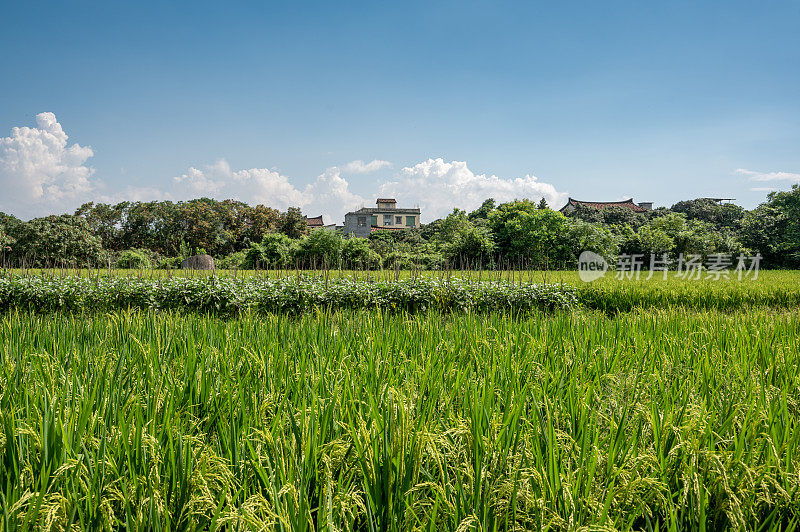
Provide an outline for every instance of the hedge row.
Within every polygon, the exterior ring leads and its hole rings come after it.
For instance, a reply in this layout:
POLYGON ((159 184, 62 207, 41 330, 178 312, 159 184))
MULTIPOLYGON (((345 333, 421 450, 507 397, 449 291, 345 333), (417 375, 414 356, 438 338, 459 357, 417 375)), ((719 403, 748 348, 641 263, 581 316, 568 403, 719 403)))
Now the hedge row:
POLYGON ((427 310, 520 311, 570 309, 578 305, 574 289, 566 286, 525 283, 464 281, 459 279, 444 281, 430 279, 395 281, 357 281, 346 279, 326 281, 318 278, 246 279, 218 278, 177 278, 154 280, 128 278, 86 277, 9 276, 0 278, 0 311, 15 309, 31 309, 41 311, 71 310, 160 309, 175 309, 228 315, 250 310, 275 313, 299 314, 317 308, 344 309, 377 308, 388 310, 422 311, 427 310))

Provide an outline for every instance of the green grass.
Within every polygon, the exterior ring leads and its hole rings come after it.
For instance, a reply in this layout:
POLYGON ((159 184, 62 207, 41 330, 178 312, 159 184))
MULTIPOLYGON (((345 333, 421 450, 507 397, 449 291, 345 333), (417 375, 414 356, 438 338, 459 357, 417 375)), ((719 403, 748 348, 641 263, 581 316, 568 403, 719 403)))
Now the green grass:
POLYGON ((502 314, 384 314, 373 311, 306 314, 299 318, 245 315, 234 321, 171 313, 57 314, 5 313, 0 321, 0 529, 121 528, 163 530, 225 529, 337 530, 574 530, 583 527, 659 530, 794 529, 800 514, 800 312, 763 310, 744 312, 638 311, 610 316, 589 311, 534 315, 522 321, 502 314))

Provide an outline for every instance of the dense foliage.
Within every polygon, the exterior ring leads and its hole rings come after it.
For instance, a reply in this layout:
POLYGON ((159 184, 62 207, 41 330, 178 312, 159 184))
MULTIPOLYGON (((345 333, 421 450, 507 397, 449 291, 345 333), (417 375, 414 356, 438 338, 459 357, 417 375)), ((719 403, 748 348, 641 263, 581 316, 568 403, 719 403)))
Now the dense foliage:
POLYGON ((246 278, 176 278, 153 280, 139 278, 24 276, 2 276, 0 280, 0 311, 13 309, 93 311, 136 308, 145 309, 174 309, 232 315, 250 310, 296 314, 316 309, 354 309, 365 308, 413 312, 434 309, 484 312, 499 311, 522 312, 573 308, 576 304, 575 289, 566 286, 495 281, 477 282, 455 278, 447 280, 429 279, 394 281, 357 281, 350 279, 325 279, 316 277, 246 278))
POLYGON ((31 267, 43 267, 54 266, 67 257, 77 264, 97 264, 103 262, 101 239, 93 234, 89 225, 85 219, 75 216, 61 215, 34 219, 29 222, 23 222, 13 219, 6 219, 4 231, 7 231, 6 244, 17 259, 18 263, 31 267))
POLYGON ((138 269, 127 274, 108 276, 95 271, 87 276, 19 275, 0 276, 0 311, 31 308, 38 311, 140 309, 173 309, 231 315, 251 310, 295 314, 321 308, 338 309, 369 308, 415 311, 431 309, 476 311, 587 308, 612 313, 627 312, 639 309, 680 307, 685 309, 735 311, 757 308, 791 309, 800 307, 800 278, 796 272, 781 271, 763 272, 757 281, 735 278, 687 280, 671 274, 665 280, 658 275, 648 280, 645 273, 640 281, 609 278, 585 284, 570 272, 554 272, 557 276, 542 277, 523 271, 511 278, 500 271, 493 275, 452 276, 448 274, 395 277, 395 271, 361 280, 358 270, 331 276, 327 274, 309 275, 287 270, 271 278, 249 275, 243 277, 221 276, 142 278, 138 269))
POLYGON ((800 268, 800 184, 787 191, 770 193, 766 202, 752 211, 708 199, 681 201, 671 207, 640 213, 616 206, 602 209, 580 206, 565 216, 542 201, 521 200, 498 204, 491 198, 470 214, 457 208, 451 214, 415 230, 372 233, 368 239, 348 239, 330 230, 308 230, 302 212, 293 207, 282 213, 261 205, 254 207, 234 200, 218 201, 206 198, 183 202, 161 202, 84 205, 73 215, 50 216, 25 222, 0 213, 0 258, 5 265, 24 267, 99 265, 109 264, 127 268, 133 262, 161 268, 175 267, 187 255, 203 250, 226 267, 252 269, 291 267, 311 269, 327 268, 398 269, 496 269, 521 268, 554 269, 575 268, 581 251, 594 251, 612 262, 621 254, 649 256, 668 254, 674 263, 678 256, 720 254, 762 256, 762 268, 800 268))

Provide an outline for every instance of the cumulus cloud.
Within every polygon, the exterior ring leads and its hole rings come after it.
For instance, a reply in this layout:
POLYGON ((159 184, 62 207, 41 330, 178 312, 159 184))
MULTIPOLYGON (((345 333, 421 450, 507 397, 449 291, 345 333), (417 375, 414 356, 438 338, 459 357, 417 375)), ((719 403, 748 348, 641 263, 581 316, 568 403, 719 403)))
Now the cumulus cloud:
POLYGON ((219 199, 233 198, 252 204, 262 204, 282 210, 292 207, 301 207, 303 211, 312 216, 323 214, 326 223, 341 223, 344 213, 355 208, 364 203, 364 198, 350 191, 348 182, 342 175, 342 170, 335 166, 328 168, 311 183, 301 188, 296 187, 289 178, 276 171, 265 168, 255 168, 233 171, 225 159, 220 159, 213 164, 200 167, 192 167, 185 173, 173 179, 173 189, 169 196, 178 199, 187 199, 205 196, 219 199))
POLYGON ((486 198, 494 198, 497 202, 502 202, 526 198, 538 201, 543 196, 551 207, 557 208, 567 200, 567 194, 558 192, 553 185, 541 182, 533 175, 507 179, 501 178, 495 175, 476 174, 462 161, 447 162, 440 158, 426 160, 410 167, 404 167, 393 179, 379 186, 379 195, 395 197, 401 205, 419 204, 424 218, 430 220, 444 216, 457 207, 468 211, 477 208, 486 198))
POLYGON ((103 194, 91 199, 96 202, 114 204, 124 201, 137 202, 143 202, 169 200, 174 200, 173 195, 169 192, 157 187, 147 186, 128 186, 112 194, 103 194))
MULTIPOLYGON (((555 208, 566 200, 566 195, 531 175, 507 179, 485 174, 475 174, 465 162, 431 159, 403 168, 389 179, 376 184, 370 200, 351 190, 347 175, 372 173, 392 166, 390 162, 378 159, 367 162, 357 160, 327 168, 308 185, 298 186, 288 177, 273 169, 257 168, 234 170, 224 158, 211 164, 191 167, 184 173, 173 178, 169 186, 127 187, 110 190, 108 185, 94 178, 94 169, 85 163, 95 154, 90 147, 67 143, 69 138, 53 113, 40 113, 36 118, 37 127, 14 127, 9 136, 0 139, 0 210, 24 217, 70 212, 85 201, 113 203, 120 201, 183 200, 206 196, 218 199, 236 199, 252 204, 262 204, 281 210, 297 206, 310 216, 323 215, 326 223, 341 223, 345 213, 371 203, 378 196, 396 197, 401 206, 419 205, 426 221, 447 215, 455 207, 472 211, 490 196, 499 202, 522 198, 537 200, 543 197, 555 208)), ((800 180, 797 174, 776 173, 776 179, 800 180)), ((753 173, 753 180, 768 180, 764 174, 753 173)))
POLYGON ((0 210, 14 213, 20 216, 31 216, 73 209, 97 190, 97 183, 91 180, 95 170, 85 164, 94 154, 90 147, 77 144, 68 145, 69 138, 52 112, 44 112, 36 116, 37 127, 13 127, 10 136, 0 138, 0 210))
POLYGON ((754 181, 766 182, 771 181, 787 181, 793 183, 800 183, 800 173, 780 172, 759 172, 741 168, 734 171, 736 173, 742 175, 747 176, 749 180, 754 181))
POLYGON ((392 166, 391 162, 383 160, 377 160, 377 159, 365 164, 362 160, 354 160, 344 165, 341 169, 343 172, 351 174, 365 174, 374 172, 384 168, 389 168, 392 166))
POLYGON ((210 197, 219 199, 232 198, 255 204, 262 203, 276 208, 285 209, 291 206, 301 206, 304 201, 303 194, 292 185, 287 177, 267 168, 255 168, 233 171, 226 159, 219 159, 213 164, 200 167, 190 167, 187 172, 173 179, 173 188, 171 195, 177 199, 188 199, 200 197, 210 197))
POLYGON ((364 173, 389 166, 389 162, 376 160, 369 163, 354 161, 345 165, 329 167, 312 182, 304 187, 296 187, 289 178, 275 171, 263 168, 233 171, 224 159, 200 168, 193 167, 186 173, 174 178, 175 188, 170 195, 178 199, 185 199, 202 196, 239 199, 252 204, 260 203, 282 210, 292 206, 300 207, 310 216, 323 215, 326 223, 341 223, 345 213, 370 203, 378 196, 396 198, 401 206, 419 205, 425 218, 430 220, 444 216, 457 207, 466 210, 473 210, 489 197, 501 202, 525 198, 537 201, 543 197, 555 208, 566 201, 566 194, 557 191, 553 185, 541 182, 533 175, 509 179, 504 179, 494 175, 476 174, 469 169, 466 163, 457 161, 447 162, 439 158, 421 162, 413 166, 405 167, 391 178, 378 186, 377 194, 369 201, 351 190, 345 173, 364 173))
POLYGON ((342 224, 345 213, 356 209, 363 205, 365 201, 363 197, 352 192, 349 187, 349 182, 342 176, 342 172, 339 168, 334 166, 327 169, 311 184, 306 187, 304 191, 306 202, 303 209, 313 216, 322 213, 325 223, 333 223, 342 224))

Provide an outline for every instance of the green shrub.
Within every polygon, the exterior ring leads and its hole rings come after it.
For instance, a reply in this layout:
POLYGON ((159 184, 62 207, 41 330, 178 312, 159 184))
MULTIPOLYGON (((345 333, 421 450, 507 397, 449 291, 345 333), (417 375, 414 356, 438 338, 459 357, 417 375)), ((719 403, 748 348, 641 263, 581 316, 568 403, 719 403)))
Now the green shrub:
POLYGON ((132 249, 130 250, 126 250, 119 253, 116 260, 116 267, 122 269, 147 269, 151 268, 150 251, 143 249, 132 249))
POLYGON ((380 268, 381 260, 381 256, 371 248, 368 240, 364 238, 346 238, 341 248, 341 267, 348 269, 361 269, 365 268, 374 269, 380 268))
POLYGON ((265 235, 260 243, 253 243, 245 253, 242 264, 242 267, 246 269, 263 269, 273 267, 284 267, 288 265, 292 256, 294 241, 282 233, 269 233, 265 235))
POLYGON ((209 277, 205 278, 176 278, 153 280, 138 278, 86 277, 0 276, 0 311, 18 308, 44 311, 63 310, 108 310, 133 308, 170 309, 227 314, 233 314, 249 310, 296 314, 319 308, 336 309, 379 308, 391 311, 404 310, 412 312, 426 310, 519 311, 569 309, 576 305, 575 289, 571 287, 530 283, 518 284, 500 281, 475 282, 456 278, 449 280, 356 281, 349 279, 326 280, 316 277, 251 278, 243 279, 209 277))
POLYGON ((300 239, 294 252, 294 260, 304 267, 329 268, 333 268, 337 267, 341 254, 343 243, 343 237, 334 231, 325 229, 315 229, 300 239))
POLYGON ((215 261, 215 265, 217 269, 242 269, 245 262, 247 251, 240 251, 238 252, 232 253, 215 261))
POLYGON ((155 268, 159 269, 178 269, 183 259, 180 257, 160 257, 156 262, 155 268))

